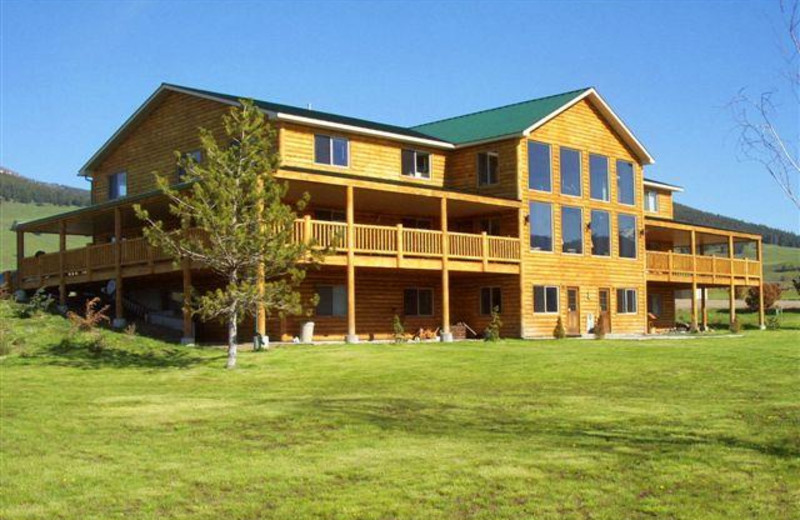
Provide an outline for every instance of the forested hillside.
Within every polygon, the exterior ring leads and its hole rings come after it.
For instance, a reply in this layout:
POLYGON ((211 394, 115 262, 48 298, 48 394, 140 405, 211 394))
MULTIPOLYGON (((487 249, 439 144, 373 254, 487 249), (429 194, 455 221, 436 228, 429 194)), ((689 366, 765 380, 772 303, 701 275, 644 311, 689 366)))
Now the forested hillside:
POLYGON ((88 190, 54 184, 39 182, 22 176, 4 167, 0 167, 0 200, 13 201, 24 203, 52 204, 58 206, 84 206, 90 204, 90 196, 88 190))
MULTIPOLYGON (((741 220, 699 210, 675 202, 674 207, 674 219, 694 224, 720 228, 762 235, 764 243, 797 248, 800 247, 800 235, 766 226, 747 222, 741 220)), ((797 220, 793 222, 787 222, 787 227, 797 226, 797 220)))

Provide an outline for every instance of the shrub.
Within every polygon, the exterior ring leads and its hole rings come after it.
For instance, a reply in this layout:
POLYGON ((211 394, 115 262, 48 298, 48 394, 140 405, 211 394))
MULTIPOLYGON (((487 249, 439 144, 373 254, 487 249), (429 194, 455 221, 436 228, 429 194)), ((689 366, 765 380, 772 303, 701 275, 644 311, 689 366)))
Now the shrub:
POLYGON ((15 313, 18 318, 27 319, 42 312, 46 312, 50 310, 54 302, 53 298, 40 287, 27 303, 23 303, 15 307, 15 313))
POLYGON ((730 331, 735 334, 736 334, 740 333, 741 329, 741 323, 738 317, 735 317, 733 321, 731 322, 730 327, 730 331))
POLYGON ((765 325, 767 330, 778 330, 781 328, 780 319, 778 315, 767 316, 765 325))
MULTIPOLYGON (((779 284, 775 283, 763 283, 764 295, 764 311, 771 309, 780 298, 782 293, 782 290, 779 284)), ((752 311, 757 311, 759 308, 759 304, 760 288, 756 286, 749 289, 745 300, 748 308, 752 311)))
POLYGON ((499 311, 498 307, 491 310, 491 318, 489 324, 484 331, 484 339, 487 341, 492 341, 492 342, 500 340, 500 330, 503 324, 500 318, 499 311))
POLYGON ((594 329, 594 338, 598 340, 604 339, 606 334, 605 325, 603 319, 600 318, 596 321, 594 329))
POLYGON ((556 325, 553 331, 553 335, 555 339, 564 339, 566 336, 566 331, 563 324, 560 315, 557 319, 556 325))
POLYGON ((393 332, 394 342, 397 343, 405 342, 406 340, 405 328, 399 316, 396 313, 393 317, 393 332))
POLYGON ((97 308, 101 302, 100 298, 96 297, 86 302, 85 311, 85 315, 81 316, 74 312, 70 311, 67 316, 72 326, 73 331, 91 331, 95 329, 104 321, 109 322, 106 312, 109 308, 109 304, 98 310, 97 308))
POLYGON ((736 299, 741 300, 746 298, 748 290, 748 287, 744 286, 735 286, 735 291, 734 291, 736 299))
POLYGON ((136 327, 135 323, 131 323, 124 329, 124 333, 129 336, 136 336, 136 327))

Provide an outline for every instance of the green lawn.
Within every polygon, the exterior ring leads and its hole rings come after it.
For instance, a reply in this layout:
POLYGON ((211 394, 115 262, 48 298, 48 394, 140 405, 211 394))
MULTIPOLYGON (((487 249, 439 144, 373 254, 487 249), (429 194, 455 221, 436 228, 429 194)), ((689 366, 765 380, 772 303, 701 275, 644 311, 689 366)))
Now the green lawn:
MULTIPOLYGON (((77 208, 69 206, 57 206, 46 204, 22 203, 6 201, 0 201, 0 271, 16 270, 16 233, 10 229, 14 222, 23 222, 73 210, 77 208)), ((58 250, 58 235, 35 235, 26 233, 25 240, 26 254, 33 255, 38 251, 53 252, 58 250)), ((79 237, 68 237, 67 247, 80 247, 86 243, 86 239, 79 237)))
POLYGON ((239 369, 225 372, 223 351, 182 347, 104 331, 105 349, 92 354, 81 338, 61 344, 68 327, 59 316, 13 319, 9 303, 0 301, 1 358, 0 518, 378 518, 589 518, 596 519, 681 518, 798 518, 800 514, 800 392, 800 314, 786 314, 781 331, 746 331, 744 337, 643 341, 508 341, 495 344, 480 343, 283 347, 268 353, 243 352, 239 369))

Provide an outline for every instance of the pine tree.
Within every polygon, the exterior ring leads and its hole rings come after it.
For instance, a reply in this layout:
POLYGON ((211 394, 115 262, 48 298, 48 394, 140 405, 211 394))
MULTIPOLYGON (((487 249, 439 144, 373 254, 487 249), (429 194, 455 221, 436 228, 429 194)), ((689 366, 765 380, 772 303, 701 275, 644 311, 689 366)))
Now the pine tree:
POLYGON ((260 305, 268 315, 300 315, 305 307, 298 289, 308 267, 317 263, 322 253, 313 244, 293 241, 294 221, 308 202, 307 193, 294 207, 283 202, 288 186, 274 177, 280 161, 276 148, 275 134, 264 115, 250 100, 240 100, 241 107, 234 107, 223 118, 225 134, 223 144, 219 144, 208 130, 200 129, 204 159, 202 163, 176 152, 177 165, 184 173, 182 180, 190 185, 184 191, 172 188, 167 177, 157 175, 157 185, 169 199, 171 214, 183 225, 181 231, 166 230, 163 222, 154 220, 139 205, 135 206, 137 216, 148 223, 143 232, 152 246, 162 249, 172 256, 176 263, 184 259, 198 263, 214 272, 223 286, 201 295, 193 295, 188 305, 194 313, 205 319, 220 319, 228 324, 228 369, 236 364, 238 324, 248 315, 255 316, 260 305))

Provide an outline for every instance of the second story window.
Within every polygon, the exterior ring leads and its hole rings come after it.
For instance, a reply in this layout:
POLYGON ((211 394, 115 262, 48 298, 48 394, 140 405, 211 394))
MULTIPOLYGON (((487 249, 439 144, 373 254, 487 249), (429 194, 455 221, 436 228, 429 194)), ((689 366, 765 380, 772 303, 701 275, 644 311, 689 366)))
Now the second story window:
MULTIPOLYGON (((203 154, 202 150, 194 150, 183 154, 183 159, 186 160, 190 159, 195 164, 200 164, 203 158, 203 154)), ((186 175, 186 169, 180 164, 177 169, 178 180, 182 181, 186 175)))
POLYGON ((478 186, 492 185, 498 182, 497 172, 498 162, 498 154, 494 152, 480 152, 478 155, 478 186))
POLYGON ((619 256, 623 258, 637 258, 637 231, 636 218, 634 215, 618 214, 618 238, 619 256))
POLYGON ((583 228, 582 209, 577 207, 562 206, 562 252, 570 254, 583 254, 583 228))
POLYGON ((402 220, 403 227, 407 228, 418 229, 423 229, 428 230, 432 229, 432 219, 422 218, 407 217, 402 220))
POLYGON ((481 219, 479 223, 481 232, 485 232, 489 235, 494 236, 500 236, 500 219, 496 217, 491 218, 487 218, 481 219))
POLYGON ((619 203, 629 205, 635 205, 634 175, 634 169, 632 163, 625 161, 617 161, 617 198, 619 203))
POLYGON ((340 222, 346 222, 346 215, 345 211, 340 210, 328 209, 316 209, 314 212, 314 218, 321 221, 340 222))
POLYGON ((560 150, 560 164, 561 186, 561 193, 565 195, 577 196, 581 196, 582 192, 581 181, 581 155, 579 151, 562 147, 560 150))
POLYGON ((529 189, 550 192, 551 190, 551 169, 550 146, 546 144, 529 141, 528 146, 529 189))
POLYGON ((609 190, 608 167, 608 158, 604 156, 591 154, 590 157, 590 197, 595 200, 610 201, 609 190))
POLYGON ((318 164, 330 165, 344 167, 349 166, 349 139, 341 137, 334 137, 323 135, 314 135, 314 152, 315 162, 318 164))
POLYGON ((550 203, 531 202, 529 206, 530 224, 530 249, 534 251, 552 251, 552 208, 550 203))
POLYGON ((127 195, 127 173, 123 171, 113 174, 109 176, 109 199, 116 199, 124 197, 127 195))
POLYGON ((654 190, 645 190, 645 210, 649 212, 658 212, 658 193, 654 190))
POLYGON ((610 226, 609 213, 605 211, 599 211, 595 210, 591 212, 591 228, 592 254, 596 256, 610 256, 610 226))
POLYGON ((404 149, 402 152, 401 164, 402 170, 402 175, 416 178, 431 179, 431 157, 429 153, 420 151, 404 149))

